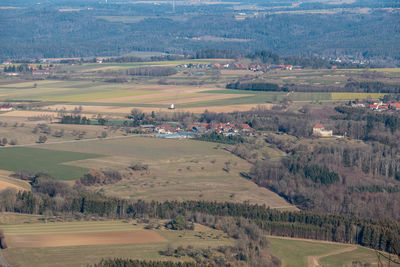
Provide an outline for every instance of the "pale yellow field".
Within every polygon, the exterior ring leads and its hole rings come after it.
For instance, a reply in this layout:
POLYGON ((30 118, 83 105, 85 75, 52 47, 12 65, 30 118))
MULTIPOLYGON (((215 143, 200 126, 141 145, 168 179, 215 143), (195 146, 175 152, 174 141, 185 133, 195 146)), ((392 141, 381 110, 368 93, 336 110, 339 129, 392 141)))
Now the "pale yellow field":
MULTIPOLYGON (((153 111, 172 112, 184 112, 203 113, 206 109, 210 112, 224 112, 243 111, 247 111, 256 108, 271 109, 275 104, 244 104, 242 105, 213 106, 204 107, 182 108, 177 107, 173 110, 167 108, 147 107, 135 107, 133 104, 132 107, 105 106, 83 106, 83 111, 86 113, 116 114, 129 114, 134 107, 146 113, 150 113, 153 111)), ((58 104, 51 106, 45 107, 45 109, 58 110, 65 108, 67 112, 73 111, 79 105, 66 105, 58 104)), ((23 117, 23 113, 11 113, 14 115, 23 117)), ((88 115, 89 117, 92 115, 88 115)))
POLYGON ((385 94, 383 93, 331 93, 331 99, 334 100, 340 100, 359 99, 369 99, 367 98, 374 99, 379 99, 383 97, 384 97, 385 94))
POLYGON ((13 188, 17 190, 21 190, 25 191, 26 190, 30 190, 30 185, 28 182, 11 177, 11 175, 14 173, 6 170, 0 170, 0 191, 5 189, 8 188, 13 188))

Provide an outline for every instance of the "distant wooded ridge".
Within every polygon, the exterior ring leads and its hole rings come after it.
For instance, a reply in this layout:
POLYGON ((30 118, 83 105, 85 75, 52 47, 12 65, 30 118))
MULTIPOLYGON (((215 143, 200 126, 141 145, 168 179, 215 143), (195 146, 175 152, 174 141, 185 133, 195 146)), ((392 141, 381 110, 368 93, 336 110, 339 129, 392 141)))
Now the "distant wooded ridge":
POLYGON ((169 3, 152 6, 147 4, 113 3, 108 4, 91 1, 70 1, 60 4, 56 3, 37 5, 32 0, 17 4, 8 0, 3 5, 17 7, 0 9, 3 27, 0 37, 1 44, 0 59, 73 57, 118 56, 135 51, 147 52, 156 51, 183 55, 206 49, 224 49, 247 53, 266 49, 280 54, 311 57, 318 56, 360 62, 370 62, 387 66, 397 66, 400 56, 400 52, 398 48, 399 32, 397 27, 399 14, 395 8, 391 11, 383 9, 389 7, 398 7, 398 1, 358 1, 352 4, 333 5, 318 3, 304 3, 296 7, 283 5, 277 9, 263 9, 274 4, 269 2, 259 1, 251 1, 261 7, 259 11, 241 10, 237 11, 232 9, 232 4, 221 5, 177 6, 173 13, 169 3), (357 13, 354 8, 371 8, 362 13, 357 13), (319 12, 307 12, 315 9, 319 12), (208 35, 213 38, 201 38, 208 35), (345 9, 338 13, 339 8, 345 9))

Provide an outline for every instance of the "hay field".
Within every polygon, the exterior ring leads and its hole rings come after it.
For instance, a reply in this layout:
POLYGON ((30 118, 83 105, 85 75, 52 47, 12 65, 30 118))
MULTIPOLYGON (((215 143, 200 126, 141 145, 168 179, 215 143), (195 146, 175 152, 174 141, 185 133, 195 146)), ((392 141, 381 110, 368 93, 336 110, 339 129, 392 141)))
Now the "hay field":
POLYGON ((196 224, 194 231, 172 231, 163 229, 157 230, 144 230, 145 224, 134 221, 128 222, 107 220, 109 221, 82 221, 47 223, 33 223, 14 225, 0 225, 4 230, 7 242, 11 244, 9 248, 1 252, 7 262, 14 266, 68 266, 85 266, 99 261, 103 258, 112 258, 117 257, 139 259, 166 260, 190 260, 187 258, 178 259, 160 255, 159 251, 166 250, 168 245, 174 248, 181 246, 185 247, 189 245, 200 248, 214 247, 234 244, 232 239, 221 232, 196 224), (19 243, 13 242, 19 238, 19 243))
POLYGON ((30 184, 28 182, 11 177, 12 172, 4 170, 0 170, 0 191, 5 189, 8 188, 13 188, 19 191, 23 191, 28 190, 28 192, 31 188, 30 184))
POLYGON ((49 144, 41 145, 41 148, 51 151, 74 152, 80 153, 89 151, 94 154, 104 156, 97 158, 90 158, 67 163, 72 167, 91 168, 107 168, 124 169, 134 163, 149 164, 149 171, 139 172, 135 171, 127 172, 124 179, 116 184, 99 187, 93 187, 92 190, 100 190, 109 195, 134 199, 155 200, 203 200, 241 202, 247 201, 251 203, 264 204, 272 208, 291 209, 296 209, 279 196, 265 188, 259 187, 252 182, 242 177, 239 173, 250 171, 250 164, 224 150, 224 146, 213 143, 191 140, 179 140, 132 136, 128 138, 91 141, 75 143, 49 144), (230 165, 230 172, 223 170, 227 161, 230 165))

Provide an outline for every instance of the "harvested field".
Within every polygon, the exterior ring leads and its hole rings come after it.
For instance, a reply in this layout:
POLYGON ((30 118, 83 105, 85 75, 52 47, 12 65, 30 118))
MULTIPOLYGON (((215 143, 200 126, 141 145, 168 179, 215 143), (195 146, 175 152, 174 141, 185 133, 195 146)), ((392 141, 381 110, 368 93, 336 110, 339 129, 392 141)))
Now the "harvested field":
MULTIPOLYGON (((233 240, 220 231, 196 224, 194 230, 173 231, 164 229, 156 230, 145 230, 146 224, 135 221, 119 221, 115 220, 97 221, 83 221, 38 223, 37 219, 44 219, 44 216, 11 214, 3 213, 0 217, 1 222, 16 222, 20 224, 9 224, 1 226, 5 233, 9 248, 2 251, 2 256, 11 266, 30 267, 47 267, 58 266, 69 267, 84 266, 98 262, 103 258, 126 258, 154 260, 168 260, 177 261, 183 260, 162 255, 158 251, 165 251, 169 245, 174 248, 191 245, 197 248, 203 248, 233 245, 233 240), (21 243, 16 247, 12 239, 19 237, 26 243, 21 243), (57 240, 50 240, 49 237, 57 237, 57 240), (35 243, 39 240, 44 243, 35 243), (6 217, 11 217, 8 221, 6 217)), ((161 226, 166 221, 158 221, 161 226)))
POLYGON ((369 99, 367 98, 374 99, 379 99, 383 97, 384 97, 385 94, 383 93, 332 93, 331 95, 331 99, 334 100, 345 100, 364 99, 369 99))
MULTIPOLYGON (((247 111, 256 108, 271 109, 275 104, 249 104, 237 105, 215 106, 191 107, 179 108, 179 104, 174 110, 168 109, 167 105, 164 107, 147 107, 137 106, 137 107, 133 104, 132 106, 126 107, 115 106, 83 105, 83 110, 85 113, 118 114, 129 114, 134 107, 144 112, 149 113, 153 111, 172 112, 184 112, 203 113, 206 109, 210 112, 224 112, 243 111, 247 111)), ((66 108, 67 111, 72 111, 80 105, 63 105, 59 104, 57 105, 45 107, 47 109, 59 109, 66 108)))
POLYGON ((8 188, 13 188, 19 191, 22 190, 22 191, 29 190, 30 186, 28 183, 25 183, 22 181, 6 177, 0 176, 0 191, 5 189, 8 188))
POLYGON ((6 241, 9 247, 10 248, 43 247, 57 247, 72 246, 95 245, 127 244, 155 243, 158 242, 166 242, 167 240, 154 231, 148 230, 136 230, 138 231, 122 232, 87 233, 71 234, 57 234, 13 235, 6 235, 6 241))
POLYGON ((17 190, 30 190, 31 186, 30 185, 27 181, 20 180, 12 177, 13 172, 12 172, 5 170, 1 170, 0 168, 0 191, 5 189, 8 188, 13 188, 17 190))
POLYGON ((34 111, 21 111, 17 110, 19 111, 12 111, 0 114, 1 117, 25 117, 23 118, 34 117, 48 116, 54 118, 58 117, 57 116, 57 113, 53 112, 34 111))

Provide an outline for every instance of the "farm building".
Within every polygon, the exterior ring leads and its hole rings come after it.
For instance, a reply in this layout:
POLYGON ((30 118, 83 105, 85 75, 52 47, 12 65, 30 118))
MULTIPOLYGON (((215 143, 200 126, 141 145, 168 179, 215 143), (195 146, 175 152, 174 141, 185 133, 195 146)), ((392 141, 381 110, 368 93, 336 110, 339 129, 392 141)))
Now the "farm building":
POLYGON ((393 103, 389 104, 390 109, 398 111, 400 110, 400 103, 393 103))
POLYGON ((313 128, 313 134, 314 136, 327 137, 333 136, 333 131, 331 130, 325 130, 325 128, 323 124, 316 124, 313 128))
POLYGON ((381 111, 384 111, 389 109, 389 105, 382 102, 380 102, 378 103, 370 104, 369 107, 371 110, 381 111))
POLYGON ((7 105, 2 105, 4 106, 0 106, 0 111, 11 111, 14 109, 12 107, 7 105))

